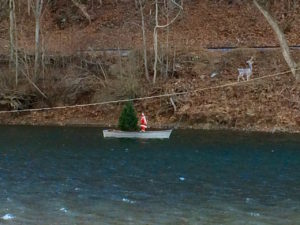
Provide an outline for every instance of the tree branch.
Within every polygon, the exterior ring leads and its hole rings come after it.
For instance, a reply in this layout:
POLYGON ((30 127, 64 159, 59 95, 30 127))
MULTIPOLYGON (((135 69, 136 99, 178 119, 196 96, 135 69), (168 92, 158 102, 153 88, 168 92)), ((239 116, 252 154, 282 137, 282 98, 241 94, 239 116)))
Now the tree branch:
POLYGON ((282 51, 283 56, 285 60, 290 68, 293 75, 296 79, 296 80, 300 81, 300 74, 296 72, 297 66, 290 53, 289 47, 284 34, 281 30, 279 26, 276 21, 268 11, 257 2, 257 0, 253 0, 253 1, 255 5, 258 9, 264 16, 267 21, 272 28, 276 35, 279 41, 282 51))
POLYGON ((89 22, 89 24, 91 24, 91 20, 90 16, 87 12, 86 7, 78 2, 76 1, 78 0, 71 0, 74 5, 80 9, 83 14, 89 22))

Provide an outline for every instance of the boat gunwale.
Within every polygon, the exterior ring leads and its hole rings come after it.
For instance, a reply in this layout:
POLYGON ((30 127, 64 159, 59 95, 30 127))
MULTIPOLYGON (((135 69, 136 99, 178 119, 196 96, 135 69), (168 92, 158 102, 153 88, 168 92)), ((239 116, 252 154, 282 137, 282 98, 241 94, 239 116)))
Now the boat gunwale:
POLYGON ((136 131, 130 131, 112 130, 103 130, 103 137, 106 138, 134 138, 153 139, 169 139, 173 129, 167 129, 169 130, 164 130, 148 131, 144 132, 136 131), (160 134, 163 136, 158 136, 160 134))

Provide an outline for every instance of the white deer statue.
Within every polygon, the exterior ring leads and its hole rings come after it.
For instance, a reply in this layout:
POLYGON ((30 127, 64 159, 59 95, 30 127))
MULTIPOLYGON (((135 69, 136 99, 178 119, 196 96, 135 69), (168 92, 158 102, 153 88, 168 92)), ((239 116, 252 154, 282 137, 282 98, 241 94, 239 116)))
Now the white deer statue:
POLYGON ((239 68, 238 71, 239 72, 238 79, 238 83, 241 77, 244 81, 245 80, 244 76, 246 76, 247 81, 249 80, 251 75, 252 75, 253 68, 252 66, 254 62, 253 59, 253 57, 251 57, 251 59, 247 61, 247 63, 249 66, 249 68, 239 68))

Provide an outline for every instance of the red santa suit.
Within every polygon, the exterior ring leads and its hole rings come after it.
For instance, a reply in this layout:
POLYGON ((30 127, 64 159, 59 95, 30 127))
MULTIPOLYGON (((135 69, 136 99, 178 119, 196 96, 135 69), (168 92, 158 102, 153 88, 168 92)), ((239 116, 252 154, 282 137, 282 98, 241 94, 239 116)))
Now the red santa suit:
POLYGON ((141 131, 144 132, 145 132, 145 131, 147 127, 147 121, 145 116, 143 112, 141 118, 140 122, 141 126, 140 124, 141 128, 141 131))

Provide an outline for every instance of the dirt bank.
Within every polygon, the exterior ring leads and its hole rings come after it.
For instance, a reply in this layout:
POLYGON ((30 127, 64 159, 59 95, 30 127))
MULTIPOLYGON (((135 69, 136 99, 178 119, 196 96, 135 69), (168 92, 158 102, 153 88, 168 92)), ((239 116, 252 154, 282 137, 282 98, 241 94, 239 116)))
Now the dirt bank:
MULTIPOLYGON (((212 129, 226 129, 273 132, 277 131, 290 132, 300 132, 300 88, 290 73, 259 79, 266 76, 273 75, 289 69, 284 64, 280 51, 274 50, 266 52, 246 49, 239 49, 226 53, 214 52, 202 50, 198 52, 188 53, 178 53, 177 60, 177 70, 173 77, 166 79, 160 77, 156 85, 149 84, 142 76, 124 77, 112 77, 104 81, 104 86, 99 83, 89 90, 77 90, 79 94, 74 97, 74 89, 70 87, 70 94, 64 86, 61 91, 56 90, 58 97, 54 99, 52 107, 58 106, 101 102, 109 100, 126 99, 132 97, 142 97, 159 95, 169 93, 176 93, 187 92, 188 94, 171 97, 175 105, 173 105, 169 97, 138 101, 134 102, 138 112, 145 112, 149 119, 151 127, 159 128, 177 126, 181 128, 212 129), (244 65, 243 59, 249 59, 253 55, 255 59, 254 72, 250 80, 255 79, 251 82, 218 88, 213 88, 227 84, 234 84, 237 80, 237 68, 244 65), (56 99, 66 99, 66 101, 59 103, 56 99), (214 71, 216 76, 210 77, 214 71)), ((47 110, 41 112, 4 114, 0 114, 0 123, 5 124, 71 125, 76 124, 85 125, 116 126, 123 103, 67 109, 47 110)), ((34 104, 32 108, 49 107, 41 100, 34 104)), ((66 79, 77 77, 77 75, 66 73, 66 79)), ((84 88, 91 81, 82 79, 87 83, 81 83, 84 88)), ((296 58, 300 57, 300 52, 292 52, 296 58)), ((57 80, 56 86, 62 82, 57 80)), ((77 88, 78 83, 74 83, 77 88)), ((67 67, 66 71, 71 70, 67 67)))

